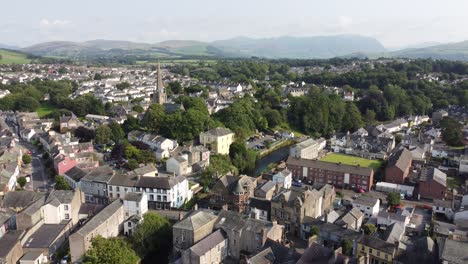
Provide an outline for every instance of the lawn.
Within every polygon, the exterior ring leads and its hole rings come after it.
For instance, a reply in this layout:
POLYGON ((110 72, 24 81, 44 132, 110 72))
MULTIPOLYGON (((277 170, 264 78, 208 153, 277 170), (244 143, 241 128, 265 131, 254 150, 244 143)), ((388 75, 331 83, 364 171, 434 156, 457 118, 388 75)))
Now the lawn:
POLYGON ((38 108, 36 110, 37 113, 40 118, 44 117, 53 112, 57 109, 56 108, 52 106, 45 104, 43 105, 42 105, 38 108))
POLYGON ((0 49, 0 54, 1 58, 0 60, 0 64, 25 64, 30 62, 30 60, 26 58, 26 55, 21 53, 7 50, 4 50, 0 49))
POLYGON ((362 167, 369 167, 375 169, 373 170, 378 170, 381 166, 382 165, 382 161, 378 160, 371 160, 354 156, 346 155, 344 154, 330 153, 324 157, 319 160, 328 162, 337 163, 341 162, 342 164, 353 165, 358 165, 362 167))
POLYGON ((460 177, 454 176, 456 177, 447 177, 447 187, 452 188, 460 188, 463 183, 463 181, 460 177))

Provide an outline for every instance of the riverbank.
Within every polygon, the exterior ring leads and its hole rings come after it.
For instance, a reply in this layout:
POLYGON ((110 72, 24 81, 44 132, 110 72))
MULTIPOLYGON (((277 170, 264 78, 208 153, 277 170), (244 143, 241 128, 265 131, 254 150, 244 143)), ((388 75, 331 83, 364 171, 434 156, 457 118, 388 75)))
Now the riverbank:
POLYGON ((263 150, 258 153, 258 156, 260 159, 265 157, 266 156, 279 149, 286 147, 288 147, 296 143, 293 139, 289 139, 277 142, 276 142, 268 149, 263 150))

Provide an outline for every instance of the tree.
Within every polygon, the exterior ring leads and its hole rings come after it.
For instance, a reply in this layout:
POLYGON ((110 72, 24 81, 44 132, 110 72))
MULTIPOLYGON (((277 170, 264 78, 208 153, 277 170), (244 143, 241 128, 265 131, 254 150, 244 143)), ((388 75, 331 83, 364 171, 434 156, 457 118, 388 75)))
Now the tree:
POLYGON ((400 204, 401 200, 400 194, 396 193, 389 193, 387 196, 387 201, 389 206, 395 206, 400 204))
POLYGON ((368 235, 372 235, 377 231, 377 227, 375 225, 368 223, 363 226, 364 233, 368 235))
POLYGON ((165 111, 163 106, 159 104, 152 104, 148 109, 144 115, 142 121, 142 125, 147 128, 147 129, 158 133, 162 125, 165 115, 165 111))
POLYGON ((352 102, 348 102, 346 103, 345 112, 346 110, 344 117, 343 115, 342 128, 343 130, 353 132, 362 127, 363 125, 362 117, 360 112, 356 105, 352 102))
POLYGON ((341 245, 342 249, 342 253, 348 256, 351 256, 353 253, 353 245, 352 241, 348 239, 343 239, 341 245))
POLYGON ((142 113, 144 110, 142 106, 140 105, 136 105, 131 109, 134 111, 138 113, 142 113))
POLYGON ((114 237, 106 239, 100 236, 95 236, 91 241, 91 246, 84 256, 83 263, 86 264, 99 264, 104 263, 127 264, 134 264, 139 263, 140 259, 136 253, 124 239, 119 237, 114 237))
POLYGON ((138 161, 134 159, 130 159, 129 161, 128 159, 127 165, 126 167, 130 170, 134 170, 138 168, 139 166, 139 165, 138 161))
POLYGON ((63 176, 58 175, 56 176, 55 177, 55 189, 58 190, 71 190, 71 188, 69 184, 65 179, 63 176))
POLYGON ((310 231, 311 236, 320 236, 320 228, 317 226, 313 226, 311 229, 311 233, 310 231))
POLYGON ((127 118, 127 120, 125 120, 122 126, 122 129, 127 133, 133 130, 135 130, 139 128, 140 127, 139 120, 136 118, 130 115, 128 115, 127 118))
POLYGON ((102 80, 102 75, 99 73, 95 73, 94 78, 94 80, 102 80))
POLYGON ((30 164, 32 161, 32 159, 30 155, 26 154, 25 153, 22 157, 22 160, 24 164, 30 164))
POLYGON ((123 82, 116 85, 116 87, 117 89, 122 90, 127 89, 131 87, 130 83, 126 82, 123 82))
POLYGON ((242 141, 237 141, 233 143, 232 143, 230 147, 229 154, 230 157, 234 166, 238 168, 241 173, 251 173, 255 169, 256 159, 256 155, 255 151, 251 149, 247 149, 245 143, 242 141))
POLYGON ((17 179, 17 183, 21 186, 19 187, 24 188, 25 184, 26 186, 27 181, 25 177, 20 177, 17 179))
POLYGON ((453 118, 449 117, 445 117, 441 120, 440 125, 442 129, 442 138, 448 145, 453 146, 463 146, 463 126, 457 121, 453 118))
POLYGON ((369 109, 367 109, 364 116, 364 121, 366 125, 373 125, 375 121, 376 115, 376 114, 373 110, 369 109))
POLYGON ((113 121, 108 124, 109 130, 110 128, 111 134, 110 139, 115 142, 119 142, 121 140, 125 138, 125 133, 122 128, 120 124, 114 121, 113 121))
POLYGON ((172 245, 172 231, 171 226, 167 218, 165 218, 153 212, 149 212, 144 215, 142 223, 137 226, 131 238, 131 242, 139 256, 147 261, 151 260, 160 262, 164 259, 167 259, 172 245))
POLYGON ((103 125, 96 129, 96 137, 95 135, 96 143, 99 144, 108 144, 111 139, 112 135, 112 132, 108 125, 103 125))
POLYGON ((184 92, 184 90, 182 86, 179 82, 175 81, 173 82, 168 83, 166 89, 168 94, 183 94, 184 92))
POLYGON ((81 126, 77 128, 74 133, 75 135, 75 137, 79 138, 81 142, 88 142, 94 139, 95 137, 95 132, 93 129, 89 129, 83 126, 81 126))

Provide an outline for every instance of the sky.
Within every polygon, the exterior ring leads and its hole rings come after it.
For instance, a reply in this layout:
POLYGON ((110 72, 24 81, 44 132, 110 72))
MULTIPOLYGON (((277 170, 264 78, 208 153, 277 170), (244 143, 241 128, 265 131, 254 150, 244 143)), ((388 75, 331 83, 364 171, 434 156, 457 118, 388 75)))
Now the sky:
POLYGON ((83 41, 97 39, 126 40, 149 43, 155 43, 167 40, 189 40, 210 41, 243 36, 255 38, 266 38, 284 36, 307 36, 349 34, 363 35, 376 38, 387 48, 398 48, 430 42, 446 43, 468 40, 468 19, 463 17, 468 9, 468 1, 463 0, 273 0, 89 0, 2 0, 0 16, 0 43, 22 47, 42 42, 62 40, 67 41, 83 41))

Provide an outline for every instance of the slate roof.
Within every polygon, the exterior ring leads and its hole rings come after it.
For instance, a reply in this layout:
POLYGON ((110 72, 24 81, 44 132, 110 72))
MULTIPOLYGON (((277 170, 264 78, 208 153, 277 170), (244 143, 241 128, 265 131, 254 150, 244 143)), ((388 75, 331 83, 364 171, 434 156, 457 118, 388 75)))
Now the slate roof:
POLYGON ((44 197, 44 193, 40 193, 29 191, 22 191, 20 192, 7 192, 3 197, 2 203, 2 207, 11 208, 23 208, 27 207, 42 197, 44 197))
POLYGON ((38 251, 29 251, 19 260, 22 261, 34 261, 38 259, 43 253, 44 252, 38 251))
POLYGON ((118 199, 113 202, 107 206, 98 213, 86 223, 76 232, 84 237, 85 236, 96 229, 96 228, 104 222, 112 215, 123 206, 122 200, 118 199))
POLYGON ((249 230, 256 233, 260 233, 265 228, 271 227, 273 226, 272 222, 255 219, 249 218, 242 214, 232 211, 221 210, 218 216, 218 219, 215 225, 218 228, 222 228, 224 229, 237 231, 244 230, 249 230))
POLYGON ((388 160, 387 168, 390 167, 395 166, 401 170, 401 171, 405 171, 406 169, 410 167, 410 164, 412 160, 412 156, 411 152, 407 149, 403 148, 391 155, 390 156, 388 160))
POLYGON ((271 248, 269 247, 261 251, 249 259, 248 258, 248 263, 253 264, 266 264, 275 263, 276 258, 271 248))
POLYGON ((26 248, 48 248, 57 238, 60 234, 67 226, 67 222, 64 222, 60 224, 44 224, 32 234, 24 244, 23 247, 26 248))
POLYGON ((252 208, 257 208, 257 209, 270 212, 271 208, 271 202, 267 200, 256 198, 250 198, 249 203, 249 207, 252 208))
POLYGON ((116 173, 111 179, 108 184, 111 185, 120 186, 133 187, 135 186, 137 182, 139 177, 134 175, 129 175, 120 173, 116 173))
POLYGON ((81 167, 75 166, 66 172, 64 174, 70 178, 77 182, 81 180, 89 171, 90 170, 79 168, 81 167))
POLYGON ((114 171, 110 166, 106 165, 107 166, 101 166, 93 169, 83 178, 89 181, 100 182, 108 183, 110 180, 114 175, 114 171))
POLYGON ((449 261, 449 263, 460 264, 466 264, 468 261, 468 242, 456 241, 448 239, 446 239, 442 250, 441 259, 449 261))
POLYGON ((206 132, 204 132, 213 136, 219 137, 221 136, 225 136, 233 133, 230 129, 221 127, 219 127, 209 130, 206 132))
POLYGON ((361 237, 361 233, 353 230, 341 227, 337 225, 325 222, 315 222, 314 225, 317 225, 320 229, 322 233, 322 231, 327 233, 332 234, 342 239, 356 240, 360 238, 361 237))
POLYGON ((148 164, 148 165, 135 169, 131 172, 138 176, 142 176, 148 173, 152 173, 153 172, 157 173, 158 171, 156 167, 152 164, 148 164))
POLYGON ((343 173, 347 173, 360 175, 370 177, 373 171, 373 169, 365 167, 356 166, 336 163, 328 162, 317 160, 300 159, 293 157, 288 157, 287 162, 286 162, 288 166, 292 165, 295 166, 299 166, 303 167, 323 169, 343 173))
POLYGON ((24 232, 23 230, 11 230, 4 234, 4 235, 0 240, 0 251, 0 263, 6 257, 17 243, 18 243, 24 232))
POLYGON ((421 181, 428 181, 433 180, 438 183, 445 187, 447 186, 447 175, 443 172, 436 168, 430 168, 429 170, 428 168, 426 175, 421 177, 421 181))
POLYGON ((205 255, 208 251, 215 247, 223 241, 227 239, 227 235, 226 234, 222 229, 218 229, 206 237, 199 241, 194 245, 190 248, 193 254, 198 255, 196 256, 201 256, 205 255))
POLYGON ((72 201, 75 194, 75 192, 70 190, 52 190, 54 191, 50 192, 46 200, 46 204, 50 204, 49 203, 53 204, 57 206, 61 204, 71 204, 72 201))
POLYGON ((371 207, 374 207, 377 203, 379 200, 375 198, 361 195, 362 196, 357 197, 352 203, 354 203, 371 207))
MULTIPOLYGON (((345 213, 342 217, 335 222, 335 224, 342 225, 354 226, 357 222, 359 219, 363 218, 364 214, 358 209, 356 208, 352 208, 349 212, 345 213)), ((356 227, 359 228, 359 226, 356 227)))
POLYGON ((140 202, 142 200, 143 196, 143 195, 144 194, 135 192, 131 192, 126 194, 124 200, 129 201, 140 202))
POLYGON ((382 237, 382 239, 389 243, 392 243, 399 242, 402 235, 405 231, 404 224, 400 222, 396 222, 387 227, 382 237))
POLYGON ((386 242, 386 241, 380 239, 372 236, 367 235, 363 235, 359 240, 358 243, 373 248, 391 255, 395 255, 394 254, 397 249, 395 244, 386 242))
POLYGON ((200 211, 196 211, 191 214, 187 216, 182 220, 174 224, 173 228, 185 229, 190 230, 196 230, 208 223, 217 218, 217 216, 210 212, 209 212, 201 210, 200 211))

